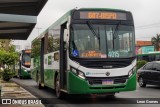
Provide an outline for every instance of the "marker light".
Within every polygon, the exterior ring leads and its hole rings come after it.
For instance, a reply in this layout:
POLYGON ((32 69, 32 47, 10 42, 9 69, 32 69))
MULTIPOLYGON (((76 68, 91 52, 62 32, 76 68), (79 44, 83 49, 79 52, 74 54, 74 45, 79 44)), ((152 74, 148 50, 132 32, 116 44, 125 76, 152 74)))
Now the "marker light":
POLYGON ((134 73, 136 70, 136 66, 132 68, 128 73, 129 77, 131 77, 134 73))

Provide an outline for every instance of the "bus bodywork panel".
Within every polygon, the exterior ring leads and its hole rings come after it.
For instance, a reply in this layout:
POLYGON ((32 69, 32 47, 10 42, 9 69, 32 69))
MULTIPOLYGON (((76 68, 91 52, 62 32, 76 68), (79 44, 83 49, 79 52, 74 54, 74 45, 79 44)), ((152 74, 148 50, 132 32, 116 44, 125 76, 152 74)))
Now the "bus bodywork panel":
POLYGON ((75 75, 71 72, 68 72, 67 77, 68 75, 67 80, 67 89, 69 94, 89 94, 100 93, 98 94, 103 93, 115 92, 126 91, 131 91, 136 90, 136 73, 135 71, 134 75, 132 75, 125 84, 110 85, 106 86, 99 85, 99 86, 97 85, 93 86, 89 85, 89 83, 85 80, 82 79, 75 75))
POLYGON ((37 80, 38 72, 39 70, 40 72, 40 57, 34 57, 36 58, 32 58, 31 61, 31 78, 35 80, 37 80))
POLYGON ((30 72, 30 68, 29 70, 24 68, 21 69, 21 74, 23 77, 24 78, 30 78, 31 77, 30 72))
POLYGON ((55 88, 55 77, 54 79, 56 72, 56 70, 50 69, 46 69, 48 70, 44 70, 44 85, 49 87, 53 89, 55 88))

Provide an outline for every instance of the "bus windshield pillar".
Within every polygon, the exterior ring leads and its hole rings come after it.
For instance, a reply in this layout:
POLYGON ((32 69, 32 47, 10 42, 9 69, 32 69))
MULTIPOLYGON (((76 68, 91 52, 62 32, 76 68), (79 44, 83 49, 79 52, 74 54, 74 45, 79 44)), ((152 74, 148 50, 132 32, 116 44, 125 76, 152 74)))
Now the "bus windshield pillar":
POLYGON ((66 65, 66 61, 63 59, 67 59, 65 57, 66 55, 64 54, 66 54, 64 46, 65 45, 64 40, 64 31, 66 27, 66 23, 65 23, 61 25, 60 38, 60 88, 63 89, 64 87, 65 82, 65 78, 66 74, 65 76, 66 65))
POLYGON ((42 84, 44 84, 44 38, 42 38, 41 41, 41 46, 40 59, 40 66, 41 64, 40 69, 40 79, 42 84))

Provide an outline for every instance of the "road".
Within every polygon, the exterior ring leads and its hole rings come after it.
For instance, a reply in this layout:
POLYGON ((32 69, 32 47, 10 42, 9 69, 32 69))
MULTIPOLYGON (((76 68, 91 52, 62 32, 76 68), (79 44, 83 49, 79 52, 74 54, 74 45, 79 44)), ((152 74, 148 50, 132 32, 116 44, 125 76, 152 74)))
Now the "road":
POLYGON ((20 80, 16 78, 11 79, 18 84, 38 98, 47 98, 46 101, 46 103, 50 103, 50 106, 49 104, 45 104, 45 106, 50 107, 56 106, 57 107, 91 107, 89 106, 95 107, 99 106, 100 107, 137 107, 160 107, 160 104, 123 104, 127 102, 131 102, 135 97, 134 101, 137 101, 137 98, 160 98, 160 86, 155 86, 149 85, 148 84, 146 88, 142 88, 137 85, 137 89, 136 91, 126 92, 117 93, 115 96, 115 97, 110 98, 103 95, 89 95, 83 96, 85 95, 79 96, 77 98, 77 95, 71 96, 67 96, 67 98, 62 100, 56 98, 54 90, 53 90, 49 88, 42 89, 40 90, 37 85, 35 81, 31 79, 29 79, 23 80, 25 79, 20 80))

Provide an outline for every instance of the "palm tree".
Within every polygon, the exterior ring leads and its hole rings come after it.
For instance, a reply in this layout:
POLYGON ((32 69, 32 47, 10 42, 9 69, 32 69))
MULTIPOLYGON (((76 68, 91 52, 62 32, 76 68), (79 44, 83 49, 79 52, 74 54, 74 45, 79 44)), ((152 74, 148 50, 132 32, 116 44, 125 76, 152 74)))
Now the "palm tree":
POLYGON ((160 47, 160 34, 157 34, 156 37, 152 37, 151 39, 152 45, 156 46, 155 47, 155 50, 158 51, 160 47))

